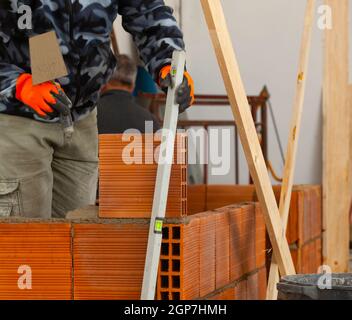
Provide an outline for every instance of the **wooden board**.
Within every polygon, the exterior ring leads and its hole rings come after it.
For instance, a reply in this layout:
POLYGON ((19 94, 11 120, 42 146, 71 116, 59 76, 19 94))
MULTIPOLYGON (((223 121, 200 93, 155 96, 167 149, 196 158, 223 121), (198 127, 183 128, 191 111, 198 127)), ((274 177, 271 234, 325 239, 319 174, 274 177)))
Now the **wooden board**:
POLYGON ((241 77, 237 60, 235 55, 222 6, 220 0, 202 0, 201 2, 213 44, 234 115, 245 154, 251 175, 255 184, 259 200, 263 207, 267 229, 276 255, 280 271, 282 275, 294 274, 295 272, 287 241, 284 235, 278 208, 273 191, 260 145, 251 114, 247 98, 241 77))
MULTIPOLYGON (((296 89, 290 130, 284 170, 282 188, 280 198, 279 209, 282 221, 285 231, 286 231, 288 222, 295 168, 299 136, 300 132, 304 101, 308 70, 309 57, 311 45, 312 32, 315 14, 315 0, 307 0, 304 23, 304 28, 300 50, 299 65, 297 76, 296 89)), ((270 268, 270 270, 267 291, 267 300, 276 300, 278 293, 276 286, 279 280, 278 266, 275 257, 274 255, 270 268)))
POLYGON ((326 4, 332 8, 333 28, 325 31, 325 54, 323 108, 324 125, 323 130, 323 226, 324 230, 323 250, 324 264, 329 265, 334 272, 348 272, 349 248, 349 213, 351 196, 350 155, 350 142, 351 138, 350 107, 348 103, 348 30, 349 0, 326 0, 326 4))

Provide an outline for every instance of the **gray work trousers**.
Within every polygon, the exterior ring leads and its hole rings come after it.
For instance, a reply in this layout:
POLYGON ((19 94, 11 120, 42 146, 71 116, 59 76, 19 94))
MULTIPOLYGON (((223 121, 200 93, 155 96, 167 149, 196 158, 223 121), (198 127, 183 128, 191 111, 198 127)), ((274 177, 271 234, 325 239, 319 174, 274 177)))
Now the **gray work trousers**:
POLYGON ((0 114, 0 217, 52 218, 64 218, 68 211, 74 210, 94 203, 96 196, 98 164, 98 139, 96 110, 87 117, 75 123, 75 131, 71 139, 65 138, 62 127, 60 123, 44 123, 22 117, 0 114))

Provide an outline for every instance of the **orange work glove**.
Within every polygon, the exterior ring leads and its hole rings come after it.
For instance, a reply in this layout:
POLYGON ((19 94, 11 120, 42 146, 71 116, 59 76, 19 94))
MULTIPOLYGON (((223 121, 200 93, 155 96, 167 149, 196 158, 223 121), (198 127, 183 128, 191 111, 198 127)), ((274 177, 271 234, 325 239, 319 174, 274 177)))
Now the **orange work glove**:
MULTIPOLYGON (((176 101, 179 105, 180 111, 181 114, 183 112, 193 104, 195 99, 194 94, 194 82, 192 78, 189 73, 185 70, 183 82, 180 86, 177 91, 177 96, 176 101)), ((161 70, 159 76, 159 84, 165 93, 171 84, 171 65, 165 65, 161 70)))
POLYGON ((22 102, 36 112, 40 117, 45 118, 52 117, 55 113, 54 109, 49 105, 54 105, 58 102, 54 96, 59 94, 58 88, 62 89, 59 84, 55 84, 50 82, 46 82, 38 85, 33 86, 32 81, 32 74, 21 74, 17 80, 16 89, 16 98, 22 102))

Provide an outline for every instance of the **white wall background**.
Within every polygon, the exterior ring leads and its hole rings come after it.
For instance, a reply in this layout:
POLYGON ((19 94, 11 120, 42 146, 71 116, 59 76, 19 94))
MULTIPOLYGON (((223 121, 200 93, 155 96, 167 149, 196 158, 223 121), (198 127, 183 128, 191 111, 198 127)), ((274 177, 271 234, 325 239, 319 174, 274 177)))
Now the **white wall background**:
MULTIPOLYGON (((285 151, 289 128, 294 94, 299 52, 306 0, 222 0, 225 10, 229 27, 233 40, 247 94, 252 95, 258 95, 264 84, 268 86, 281 137, 285 151)), ((314 29, 307 90, 306 95, 295 179, 295 184, 306 183, 321 183, 322 141, 322 108, 321 104, 322 88, 323 56, 323 31, 319 30, 315 24, 314 29)), ((196 85, 196 94, 226 94, 221 78, 200 5, 200 0, 182 0, 181 8, 182 26, 185 36, 188 58, 188 68, 194 78, 196 85)), ((269 126, 269 157, 276 171, 281 175, 283 170, 283 165, 275 138, 272 124, 270 119, 269 126)), ((189 118, 206 119, 231 119, 232 115, 229 109, 223 109, 215 111, 194 108, 188 114, 189 118)), ((234 174, 233 170, 226 176, 215 176, 210 178, 210 183, 234 183, 234 174)), ((248 175, 242 153, 241 170, 241 183, 248 183, 248 175)), ((121 51, 128 53, 128 46, 120 42, 121 51)), ((318 5, 322 4, 322 0, 318 0, 318 5)))

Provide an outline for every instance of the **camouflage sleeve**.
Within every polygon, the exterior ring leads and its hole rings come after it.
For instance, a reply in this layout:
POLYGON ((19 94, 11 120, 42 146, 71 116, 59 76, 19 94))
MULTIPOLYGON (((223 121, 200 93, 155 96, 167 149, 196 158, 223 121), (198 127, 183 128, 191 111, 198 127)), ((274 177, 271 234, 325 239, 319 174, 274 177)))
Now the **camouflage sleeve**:
POLYGON ((11 64, 5 63, 4 63, 0 61, 0 102, 7 102, 15 98, 15 94, 17 78, 18 78, 20 74, 24 73, 24 71, 16 66, 11 64))
POLYGON ((170 7, 166 6, 163 0, 121 0, 119 3, 119 12, 122 16, 124 29, 132 35, 135 43, 139 50, 140 56, 151 74, 157 81, 159 71, 161 67, 171 62, 172 54, 174 50, 184 50, 184 46, 183 35, 173 15, 173 11, 170 7))
POLYGON ((20 74, 25 71, 13 64, 9 63, 11 57, 15 57, 19 59, 20 55, 17 49, 12 40, 15 34, 15 30, 7 27, 13 24, 13 22, 16 18, 15 12, 13 7, 12 7, 15 2, 8 2, 2 1, 0 5, 0 102, 16 101, 14 95, 15 97, 15 92, 17 79, 20 74))

